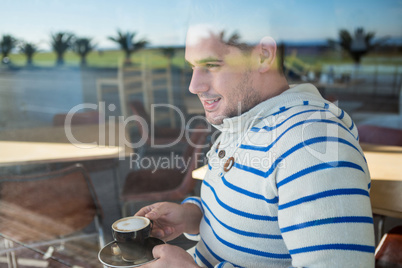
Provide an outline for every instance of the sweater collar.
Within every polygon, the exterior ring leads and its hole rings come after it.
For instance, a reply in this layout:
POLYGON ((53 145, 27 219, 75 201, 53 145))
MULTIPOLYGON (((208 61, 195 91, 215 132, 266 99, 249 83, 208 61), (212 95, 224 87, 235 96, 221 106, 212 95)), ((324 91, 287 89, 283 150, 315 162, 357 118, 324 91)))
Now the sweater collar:
POLYGON ((265 105, 264 104, 266 101, 263 102, 255 106, 248 111, 242 114, 241 115, 223 119, 223 123, 219 125, 212 125, 216 128, 222 132, 235 133, 241 133, 247 130, 250 126, 254 124, 254 123, 258 117, 258 115, 262 113, 265 105))
POLYGON ((240 133, 244 132, 252 125, 259 121, 258 119, 259 115, 265 115, 272 114, 280 110, 282 106, 286 103, 290 105, 288 108, 294 105, 300 105, 300 94, 301 92, 310 98, 318 99, 323 101, 323 100, 315 86, 311 84, 301 84, 297 85, 291 85, 290 88, 285 91, 277 96, 273 97, 262 102, 252 108, 248 111, 238 116, 223 119, 223 123, 219 125, 212 125, 216 128, 222 132, 235 133, 240 133))

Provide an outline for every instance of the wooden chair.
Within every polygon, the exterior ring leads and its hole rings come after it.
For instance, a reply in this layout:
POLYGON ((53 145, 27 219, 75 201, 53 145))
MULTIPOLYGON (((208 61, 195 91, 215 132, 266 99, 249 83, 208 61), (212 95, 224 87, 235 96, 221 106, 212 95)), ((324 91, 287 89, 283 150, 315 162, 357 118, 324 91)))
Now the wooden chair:
MULTIPOLYGON (((145 58, 140 66, 129 66, 121 65, 118 69, 117 78, 107 78, 97 79, 97 94, 99 102, 104 101, 104 93, 116 92, 116 87, 118 92, 121 114, 126 119, 130 114, 130 110, 128 106, 129 101, 132 95, 138 94, 142 94, 142 99, 145 109, 149 114, 150 110, 151 104, 155 103, 154 96, 154 92, 160 90, 166 90, 167 94, 167 104, 173 104, 172 72, 170 66, 162 69, 157 69, 147 66, 145 58)), ((174 112, 171 108, 168 115, 171 121, 172 127, 175 127, 174 112)))
POLYGON ((77 239, 87 239, 91 237, 97 237, 99 248, 104 247, 104 235, 102 225, 103 213, 90 179, 82 165, 77 164, 63 169, 34 175, 13 175, 0 177, 0 234, 9 241, 18 242, 14 247, 9 248, 0 253, 9 255, 21 248, 18 243, 23 243, 31 248, 35 248, 47 245, 58 244, 77 239), (83 229, 95 223, 95 230, 91 232, 83 232, 83 229))
POLYGON ((188 195, 194 192, 194 188, 197 182, 192 176, 192 171, 202 165, 203 165, 203 159, 199 159, 207 143, 207 137, 210 131, 202 126, 197 126, 189 139, 187 147, 182 156, 183 163, 189 163, 187 167, 183 165, 182 167, 160 168, 155 171, 151 169, 142 169, 130 172, 126 177, 121 196, 122 204, 122 215, 127 215, 127 209, 129 205, 139 201, 178 201, 182 200, 188 195))
POLYGON ((396 226, 383 236, 375 252, 375 268, 393 268, 402 267, 402 226, 396 226))
POLYGON ((126 66, 121 64, 118 69, 117 74, 117 78, 107 78, 97 79, 97 94, 99 102, 104 101, 104 93, 116 92, 116 86, 119 98, 121 113, 126 119, 129 114, 127 104, 127 97, 134 94, 142 93, 144 102, 149 103, 149 93, 144 82, 146 79, 146 73, 144 64, 142 67, 136 66, 126 66))
MULTIPOLYGON (((151 68, 147 69, 146 78, 146 87, 150 95, 148 103, 144 102, 146 110, 149 113, 151 110, 151 105, 155 103, 159 103, 155 100, 154 92, 159 91, 166 91, 167 97, 163 103, 166 104, 175 105, 174 100, 172 78, 172 73, 171 66, 169 65, 165 68, 151 68)), ((167 114, 158 117, 167 118, 170 120, 170 125, 173 129, 176 127, 175 112, 173 109, 169 109, 167 114)))

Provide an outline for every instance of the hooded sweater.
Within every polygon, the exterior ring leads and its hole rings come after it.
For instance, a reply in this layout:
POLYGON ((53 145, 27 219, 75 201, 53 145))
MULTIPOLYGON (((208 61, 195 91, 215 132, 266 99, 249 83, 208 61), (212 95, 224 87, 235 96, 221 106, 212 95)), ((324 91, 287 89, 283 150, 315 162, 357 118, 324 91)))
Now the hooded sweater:
POLYGON ((292 87, 281 94, 265 101, 239 116, 224 119, 222 124, 215 126, 222 132, 207 154, 208 170, 202 184, 201 197, 191 197, 183 201, 197 204, 203 213, 198 241, 193 255, 197 264, 204 267, 374 267, 374 229, 369 195, 370 177, 366 161, 358 141, 357 129, 350 117, 335 105, 323 99, 316 88, 309 83, 292 87))

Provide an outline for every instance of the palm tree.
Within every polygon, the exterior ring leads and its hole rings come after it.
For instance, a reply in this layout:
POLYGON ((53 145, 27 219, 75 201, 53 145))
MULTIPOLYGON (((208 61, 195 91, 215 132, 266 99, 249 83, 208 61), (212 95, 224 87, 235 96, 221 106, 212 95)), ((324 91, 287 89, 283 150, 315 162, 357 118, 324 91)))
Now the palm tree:
POLYGON ((365 32, 363 28, 357 28, 353 36, 349 31, 345 29, 341 29, 339 32, 339 41, 332 40, 328 40, 330 46, 339 46, 346 51, 356 64, 359 65, 362 57, 368 53, 384 43, 387 39, 389 38, 385 37, 375 42, 373 40, 375 36, 375 32, 365 32))
POLYGON ((176 52, 176 48, 172 47, 165 47, 161 48, 161 51, 163 55, 167 58, 169 67, 171 66, 171 63, 174 56, 176 52))
POLYGON ((81 60, 81 66, 86 66, 87 62, 86 63, 86 58, 87 54, 93 50, 97 46, 94 44, 92 44, 92 39, 88 38, 77 38, 74 43, 73 48, 74 52, 78 54, 80 56, 81 60))
POLYGON ((73 42, 74 36, 72 33, 63 32, 59 32, 51 35, 51 45, 53 50, 57 55, 57 60, 55 64, 60 65, 64 64, 64 53, 70 48, 71 48, 73 42))
POLYGON ((17 44, 18 41, 13 36, 9 35, 4 35, 3 34, 2 39, 0 42, 0 48, 2 55, 2 63, 9 63, 8 55, 9 55, 12 50, 17 44))
POLYGON ((27 42, 23 42, 19 47, 20 51, 21 52, 25 54, 27 58, 27 64, 28 66, 32 66, 32 60, 33 56, 38 50, 37 46, 35 44, 27 42))
POLYGON ((174 57, 176 50, 174 47, 163 47, 162 49, 161 47, 162 54, 168 59, 172 59, 174 57))
POLYGON ((227 37, 226 38, 226 33, 224 30, 219 33, 219 39, 224 43, 227 45, 236 47, 244 51, 245 51, 252 47, 250 46, 246 43, 241 41, 241 35, 236 31, 227 37))
POLYGON ((125 60, 126 64, 130 64, 131 62, 130 58, 131 54, 143 48, 149 43, 146 39, 142 39, 138 41, 134 41, 136 34, 136 32, 128 32, 124 33, 119 30, 118 29, 118 33, 117 37, 108 37, 108 39, 113 41, 119 44, 121 49, 124 50, 125 54, 125 60))

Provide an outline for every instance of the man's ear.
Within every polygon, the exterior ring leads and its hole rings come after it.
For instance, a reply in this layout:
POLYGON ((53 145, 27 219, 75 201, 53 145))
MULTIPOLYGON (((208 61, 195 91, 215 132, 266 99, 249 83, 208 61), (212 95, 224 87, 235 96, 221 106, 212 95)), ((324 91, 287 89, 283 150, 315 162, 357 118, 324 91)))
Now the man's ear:
POLYGON ((260 42, 258 47, 259 59, 259 72, 265 72, 269 70, 274 63, 275 62, 276 54, 276 43, 273 38, 267 36, 263 38, 262 38, 260 42))

